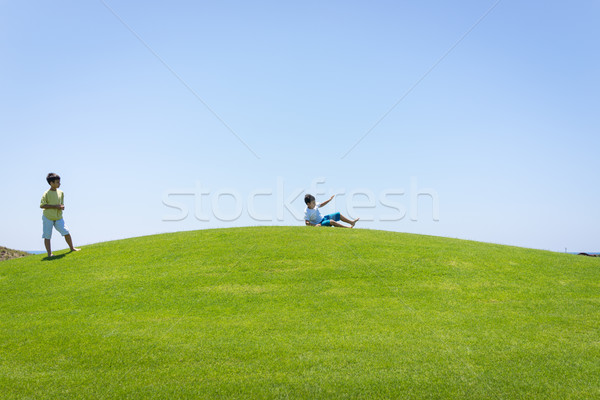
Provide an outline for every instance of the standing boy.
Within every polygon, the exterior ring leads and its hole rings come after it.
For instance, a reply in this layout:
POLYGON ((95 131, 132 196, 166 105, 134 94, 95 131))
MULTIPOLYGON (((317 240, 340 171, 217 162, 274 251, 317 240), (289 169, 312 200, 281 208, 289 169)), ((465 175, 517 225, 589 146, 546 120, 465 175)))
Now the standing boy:
POLYGON ((51 245, 52 227, 56 228, 64 237, 71 251, 79 251, 80 249, 74 247, 71 236, 62 217, 62 210, 64 210, 64 193, 58 189, 60 186, 60 176, 53 173, 49 173, 46 179, 51 188, 43 194, 41 199, 40 208, 44 209, 42 218, 43 222, 43 234, 44 244, 47 251, 48 257, 53 257, 51 249, 51 245))
POLYGON ((309 194, 306 194, 304 200, 307 206, 304 217, 306 226, 331 226, 345 228, 353 228, 356 223, 359 219, 351 220, 345 217, 338 212, 336 213, 327 215, 323 217, 318 209, 329 203, 335 196, 332 196, 324 202, 317 205, 315 197, 309 194), (341 220, 351 225, 350 226, 346 226, 338 222, 341 220))

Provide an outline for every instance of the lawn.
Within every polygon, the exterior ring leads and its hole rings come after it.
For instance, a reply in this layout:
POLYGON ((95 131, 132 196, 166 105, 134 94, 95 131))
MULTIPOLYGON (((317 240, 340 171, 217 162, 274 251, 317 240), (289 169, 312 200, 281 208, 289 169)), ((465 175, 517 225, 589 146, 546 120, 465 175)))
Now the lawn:
POLYGON ((184 232, 136 238, 85 246, 77 253, 56 252, 57 258, 45 261, 43 255, 0 262, 0 398, 61 399, 289 398, 316 399, 340 398, 473 399, 600 399, 600 259, 452 239, 378 231, 298 227, 255 227, 184 232))

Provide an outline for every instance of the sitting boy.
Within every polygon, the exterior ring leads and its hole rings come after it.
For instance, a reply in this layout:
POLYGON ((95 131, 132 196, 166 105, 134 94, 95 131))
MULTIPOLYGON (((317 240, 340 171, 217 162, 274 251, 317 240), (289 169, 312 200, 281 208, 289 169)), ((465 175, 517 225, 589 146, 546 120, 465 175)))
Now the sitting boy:
POLYGON ((353 228, 356 223, 359 219, 351 220, 340 214, 339 212, 327 215, 323 217, 318 209, 329 203, 334 197, 333 195, 326 201, 317 205, 316 202, 315 197, 309 194, 306 194, 304 200, 307 206, 304 217, 306 226, 331 226, 345 228, 353 228), (340 220, 349 224, 351 226, 346 226, 338 222, 340 220))

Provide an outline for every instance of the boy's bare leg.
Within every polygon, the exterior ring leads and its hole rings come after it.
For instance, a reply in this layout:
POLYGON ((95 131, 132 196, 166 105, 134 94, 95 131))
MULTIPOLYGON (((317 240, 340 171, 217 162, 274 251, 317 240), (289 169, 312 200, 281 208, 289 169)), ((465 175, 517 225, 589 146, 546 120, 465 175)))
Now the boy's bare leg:
POLYGON ((69 246, 70 250, 73 251, 78 251, 81 249, 73 247, 72 239, 70 234, 69 234, 65 236, 65 240, 69 246))
POLYGON ((51 251, 51 240, 49 239, 44 239, 44 243, 47 253, 48 257, 52 257, 53 255, 51 251))
POLYGON ((344 216, 340 214, 340 219, 344 222, 349 223, 353 227, 360 218, 354 219, 356 220, 351 220, 344 216))
POLYGON ((352 226, 349 227, 332 220, 330 220, 330 225, 335 227, 344 228, 352 228, 352 226))

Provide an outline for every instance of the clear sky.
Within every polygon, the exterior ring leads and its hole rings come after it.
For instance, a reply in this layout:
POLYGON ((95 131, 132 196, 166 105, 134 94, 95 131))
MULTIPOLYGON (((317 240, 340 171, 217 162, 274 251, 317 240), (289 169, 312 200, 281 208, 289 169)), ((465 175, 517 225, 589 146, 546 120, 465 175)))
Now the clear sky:
MULTIPOLYGON (((61 174, 66 206, 64 216, 77 245, 170 231, 256 225, 303 225, 303 194, 310 191, 322 201, 337 193, 336 200, 322 210, 363 218, 356 227, 436 235, 559 251, 600 251, 600 156, 600 1, 585 1, 328 1, 283 2, 277 1, 59 1, 0 1, 0 116, 3 226, 0 231, 0 245, 25 250, 42 250, 40 197, 47 188, 45 177, 49 171, 61 174)), ((54 232, 53 247, 66 248, 62 237, 54 232)))

